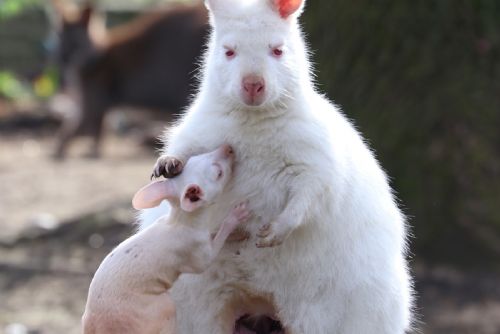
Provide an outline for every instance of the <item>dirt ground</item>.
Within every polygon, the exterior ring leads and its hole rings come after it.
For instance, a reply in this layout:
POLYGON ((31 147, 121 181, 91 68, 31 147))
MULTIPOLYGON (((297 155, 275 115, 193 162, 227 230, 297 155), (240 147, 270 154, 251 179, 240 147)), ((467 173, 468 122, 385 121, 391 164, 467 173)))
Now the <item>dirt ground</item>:
MULTIPOLYGON (((133 136, 120 137, 108 133, 105 141, 103 159, 91 160, 81 157, 85 147, 82 142, 73 149, 70 158, 60 163, 48 158, 54 141, 50 135, 23 131, 0 133, 0 333, 13 334, 31 333, 64 334, 80 333, 79 323, 85 302, 87 289, 93 273, 102 259, 114 246, 133 232, 134 213, 130 205, 130 199, 135 190, 147 182, 155 158, 153 152, 139 145, 133 136)), ((438 334, 500 334, 500 277, 498 273, 460 270, 445 266, 431 266, 417 259, 412 263, 416 281, 419 320, 417 325, 421 333, 438 334)))

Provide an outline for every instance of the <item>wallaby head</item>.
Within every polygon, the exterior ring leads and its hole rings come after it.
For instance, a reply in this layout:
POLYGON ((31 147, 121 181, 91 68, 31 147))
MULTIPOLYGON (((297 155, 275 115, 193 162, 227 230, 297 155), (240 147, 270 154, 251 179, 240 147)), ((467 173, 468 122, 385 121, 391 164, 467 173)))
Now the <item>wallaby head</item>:
POLYGON ((191 157, 187 162, 181 174, 175 178, 154 182, 144 187, 135 194, 133 201, 133 205, 135 209, 142 209, 154 207, 160 204, 165 199, 169 201, 173 207, 178 207, 187 212, 192 212, 202 207, 213 203, 216 199, 223 191, 231 176, 234 159, 234 153, 232 148, 228 145, 223 145, 212 152, 191 157))
POLYGON ((57 31, 59 39, 58 52, 57 56, 62 66, 68 65, 74 61, 80 56, 86 55, 93 50, 93 46, 91 34, 91 21, 95 19, 94 10, 92 5, 88 3, 82 8, 78 8, 72 3, 61 0, 52 0, 53 7, 57 15, 57 31))
POLYGON ((298 22, 298 18, 303 8, 305 0, 251 0, 247 1, 227 0, 206 0, 205 2, 210 14, 210 21, 213 29, 205 66, 205 77, 203 90, 207 90, 235 109, 261 109, 284 108, 289 100, 293 99, 301 84, 310 82, 307 55, 298 22))

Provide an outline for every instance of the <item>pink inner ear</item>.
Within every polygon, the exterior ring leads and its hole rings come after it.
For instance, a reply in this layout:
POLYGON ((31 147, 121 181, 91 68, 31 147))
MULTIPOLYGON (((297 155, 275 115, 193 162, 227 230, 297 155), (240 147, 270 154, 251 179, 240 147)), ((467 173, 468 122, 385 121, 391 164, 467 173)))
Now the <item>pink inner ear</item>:
POLYGON ((279 12, 280 16, 284 19, 288 18, 288 17, 299 9, 303 1, 304 0, 274 0, 274 3, 279 12))
POLYGON ((153 182, 146 186, 140 189, 134 196, 132 203, 134 208, 138 210, 143 209, 155 207, 159 205, 163 200, 173 197, 175 192, 173 185, 171 180, 164 180, 160 181, 153 182))

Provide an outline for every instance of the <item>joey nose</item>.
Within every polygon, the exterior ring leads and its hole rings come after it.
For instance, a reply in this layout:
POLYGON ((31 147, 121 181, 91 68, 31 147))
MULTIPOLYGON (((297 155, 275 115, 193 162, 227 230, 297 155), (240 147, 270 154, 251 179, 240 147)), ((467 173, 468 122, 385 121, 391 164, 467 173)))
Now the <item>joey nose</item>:
POLYGON ((265 90, 265 82, 263 78, 259 76, 254 75, 250 75, 243 78, 242 84, 242 88, 245 102, 250 105, 259 105, 262 101, 264 96, 265 90))

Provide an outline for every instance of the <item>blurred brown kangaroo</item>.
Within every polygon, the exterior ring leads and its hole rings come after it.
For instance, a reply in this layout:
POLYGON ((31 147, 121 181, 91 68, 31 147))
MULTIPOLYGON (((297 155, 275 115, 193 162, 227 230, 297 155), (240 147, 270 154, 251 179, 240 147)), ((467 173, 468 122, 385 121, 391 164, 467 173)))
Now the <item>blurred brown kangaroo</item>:
POLYGON ((60 17, 58 60, 61 68, 63 88, 77 104, 76 116, 64 121, 59 133, 55 157, 64 158, 69 143, 78 135, 89 135, 94 139, 90 156, 98 157, 105 112, 113 107, 127 106, 159 110, 172 114, 179 113, 187 104, 190 96, 194 91, 196 83, 195 73, 208 29, 208 15, 202 3, 195 5, 177 5, 145 14, 130 23, 108 30, 102 30, 98 37, 91 34, 91 20, 96 17, 91 6, 87 5, 84 9, 69 11, 61 0, 52 0, 57 12, 60 17))

